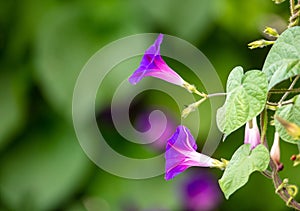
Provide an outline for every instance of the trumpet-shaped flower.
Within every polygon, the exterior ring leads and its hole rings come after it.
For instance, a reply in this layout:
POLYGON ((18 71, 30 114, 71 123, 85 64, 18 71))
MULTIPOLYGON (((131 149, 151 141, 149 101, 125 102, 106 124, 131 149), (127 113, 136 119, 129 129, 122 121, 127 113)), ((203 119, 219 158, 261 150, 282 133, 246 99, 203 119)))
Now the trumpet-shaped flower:
POLYGON ((244 142, 245 144, 249 144, 251 145, 251 149, 253 149, 258 145, 260 144, 260 138, 261 140, 259 129, 257 123, 256 117, 253 118, 253 119, 246 123, 245 131, 244 142))
POLYGON ((165 180, 169 180, 173 178, 177 175, 184 171, 188 168, 192 166, 209 167, 220 167, 223 163, 206 155, 196 152, 197 146, 195 141, 188 128, 181 125, 177 127, 176 131, 173 135, 168 141, 167 143, 165 156, 166 162, 165 171, 166 169, 165 180))
POLYGON ((162 58, 160 54, 160 46, 162 42, 163 38, 163 34, 159 34, 158 38, 156 40, 153 45, 152 45, 146 50, 139 67, 131 76, 129 79, 129 82, 134 85, 138 83, 142 78, 150 76, 155 77, 180 86, 184 86, 185 82, 179 75, 168 66, 162 58))
POLYGON ((276 131, 274 134, 274 139, 270 152, 270 156, 273 161, 275 164, 277 168, 277 171, 281 171, 282 170, 284 166, 283 165, 280 161, 280 143, 279 145, 280 140, 279 133, 276 131))
POLYGON ((182 185, 180 193, 181 193, 182 203, 185 209, 183 210, 196 211, 208 211, 217 210, 218 207, 223 198, 221 192, 220 188, 218 184, 218 181, 213 174, 208 171, 201 170, 196 171, 192 171, 192 173, 185 177, 182 185))

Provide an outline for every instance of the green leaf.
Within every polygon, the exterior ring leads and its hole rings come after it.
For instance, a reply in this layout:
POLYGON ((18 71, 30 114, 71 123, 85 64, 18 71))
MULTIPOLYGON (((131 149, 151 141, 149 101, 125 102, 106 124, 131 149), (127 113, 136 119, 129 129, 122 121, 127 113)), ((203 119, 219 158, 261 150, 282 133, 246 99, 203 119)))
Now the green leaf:
POLYGON ((255 117, 262 111, 265 105, 267 96, 267 85, 268 87, 267 79, 264 73, 258 70, 252 70, 247 72, 243 74, 243 67, 235 67, 231 72, 228 78, 227 83, 227 95, 226 100, 223 106, 217 110, 217 122, 219 129, 227 135, 234 131, 246 123, 246 122, 255 117))
POLYGON ((267 168, 270 159, 268 149, 263 145, 259 145, 251 151, 251 147, 250 144, 241 145, 233 155, 227 167, 226 168, 222 177, 219 181, 219 184, 226 198, 226 199, 237 190, 247 183, 248 180, 251 173, 255 171, 263 171, 267 168))
POLYGON ((268 91, 274 86, 282 81, 294 76, 300 74, 300 27, 296 26, 298 27, 293 27, 288 29, 282 33, 273 46, 269 52, 263 67, 263 71, 267 76, 269 83, 268 91))
MULTIPOLYGON (((283 105, 285 106, 279 107, 274 114, 289 122, 295 123, 295 124, 299 126, 300 124, 300 95, 298 95, 293 98, 293 104, 283 105)), ((287 142, 295 144, 299 144, 299 140, 294 138, 288 134, 285 128, 280 123, 276 118, 275 121, 275 127, 278 132, 281 139, 287 142)))

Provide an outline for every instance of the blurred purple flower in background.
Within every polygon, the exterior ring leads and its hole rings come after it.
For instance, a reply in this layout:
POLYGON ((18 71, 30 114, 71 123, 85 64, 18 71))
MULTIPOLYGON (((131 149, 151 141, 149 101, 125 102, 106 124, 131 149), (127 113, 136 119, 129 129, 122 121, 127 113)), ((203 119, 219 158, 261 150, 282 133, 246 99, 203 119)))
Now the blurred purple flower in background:
POLYGON ((167 141, 172 135, 176 129, 178 123, 175 119, 171 113, 159 108, 159 110, 163 112, 165 116, 167 121, 166 125, 162 125, 161 118, 155 115, 153 115, 151 120, 152 124, 161 125, 165 127, 162 133, 160 132, 162 131, 160 127, 152 127, 151 129, 151 125, 149 119, 150 113, 155 109, 146 111, 136 117, 135 123, 135 127, 140 131, 144 132, 149 130, 151 131, 150 135, 149 133, 145 133, 145 138, 144 136, 143 140, 148 140, 153 136, 157 137, 157 135, 161 134, 158 138, 151 143, 149 145, 154 149, 161 152, 165 150, 165 148, 167 141))
POLYGON ((188 128, 182 125, 177 127, 176 131, 172 137, 168 141, 166 148, 165 159, 166 159, 165 174, 165 180, 169 180, 173 178, 177 175, 184 171, 188 168, 192 166, 209 167, 215 167, 218 161, 206 155, 196 152, 197 146, 195 141, 188 128))
POLYGON ((256 117, 253 118, 253 119, 246 123, 245 130, 244 142, 245 144, 249 144, 251 145, 251 149, 253 149, 258 145, 260 144, 260 132, 257 123, 256 117))
POLYGON ((150 76, 158 78, 177 85, 182 86, 185 82, 179 75, 168 66, 162 58, 160 54, 160 46, 162 42, 163 38, 163 34, 159 34, 158 38, 156 39, 154 44, 152 45, 146 50, 139 67, 131 76, 129 79, 129 82, 134 85, 138 83, 142 78, 150 76))
POLYGON ((222 201, 222 196, 217 180, 213 174, 203 169, 200 170, 192 171, 192 173, 185 179, 180 188, 181 197, 182 203, 184 207, 184 210, 193 211, 210 211, 214 210, 219 206, 222 201))

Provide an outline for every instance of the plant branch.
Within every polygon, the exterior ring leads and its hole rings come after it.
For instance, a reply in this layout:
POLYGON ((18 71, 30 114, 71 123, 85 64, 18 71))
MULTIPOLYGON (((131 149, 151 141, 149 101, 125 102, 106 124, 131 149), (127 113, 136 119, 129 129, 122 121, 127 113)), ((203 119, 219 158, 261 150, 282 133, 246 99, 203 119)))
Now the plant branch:
POLYGON ((295 93, 300 92, 300 88, 297 88, 293 89, 289 89, 291 90, 287 89, 272 89, 268 92, 270 93, 275 94, 280 94, 288 92, 291 93, 295 93))
MULTIPOLYGON (((260 127, 262 132, 261 133, 261 143, 265 145, 268 150, 268 145, 266 140, 267 124, 268 122, 267 109, 265 109, 261 112, 260 117, 260 125, 261 125, 260 127)), ((272 179, 272 172, 268 170, 264 170, 266 171, 261 172, 266 178, 271 179, 272 179)))
POLYGON ((272 179, 272 172, 268 170, 266 170, 260 173, 266 177, 266 178, 271 179, 272 179))
POLYGON ((280 105, 282 106, 285 105, 291 104, 295 103, 291 100, 286 100, 288 101, 283 101, 281 104, 273 102, 266 101, 268 102, 266 104, 270 106, 275 106, 276 107, 280 105))
POLYGON ((261 143, 265 145, 266 147, 267 149, 268 147, 266 140, 266 135, 267 129, 268 119, 267 110, 266 108, 261 112, 260 116, 260 120, 261 134, 261 143))
MULTIPOLYGON (((272 180, 276 191, 278 188, 282 183, 282 181, 277 171, 277 168, 275 163, 274 163, 271 158, 269 165, 272 171, 266 170, 263 172, 261 172, 264 176, 272 180)), ((300 210, 300 205, 297 201, 292 198, 291 200, 291 196, 292 197, 285 188, 282 188, 281 190, 277 192, 278 194, 282 199, 284 201, 291 207, 295 209, 300 210)), ((262 144, 263 143, 268 149, 268 145, 266 140, 267 124, 268 120, 267 119, 267 111, 265 108, 260 115, 261 134, 261 140, 263 140, 262 144)))
MULTIPOLYGON (((291 207, 297 210, 300 210, 300 203, 295 200, 294 197, 291 201, 290 198, 292 197, 288 192, 286 188, 282 188, 281 190, 277 192, 280 197, 291 207)), ((271 159, 270 161, 270 166, 272 170, 272 178, 275 189, 277 190, 278 188, 282 183, 283 182, 280 177, 277 171, 277 169, 275 164, 271 159)))
POLYGON ((291 17, 294 13, 295 1, 295 0, 290 0, 290 9, 291 17))
MULTIPOLYGON (((292 90, 294 86, 300 77, 300 75, 297 75, 294 79, 289 88, 288 89, 288 90, 292 90)), ((282 103, 286 98, 289 94, 289 92, 286 92, 282 97, 278 103, 280 106, 282 103)))
POLYGON ((220 96, 225 96, 228 94, 226 93, 215 93, 211 94, 208 94, 207 97, 208 98, 220 96))
POLYGON ((290 0, 290 11, 291 15, 289 19, 289 23, 288 28, 298 25, 299 21, 300 11, 300 1, 298 0, 298 2, 295 6, 295 0, 290 0))

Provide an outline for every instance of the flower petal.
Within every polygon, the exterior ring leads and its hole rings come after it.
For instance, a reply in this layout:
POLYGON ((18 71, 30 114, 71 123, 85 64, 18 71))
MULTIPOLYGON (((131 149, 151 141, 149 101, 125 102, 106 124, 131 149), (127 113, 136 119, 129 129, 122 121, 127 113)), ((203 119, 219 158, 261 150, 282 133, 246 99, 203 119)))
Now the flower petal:
POLYGON ((146 50, 139 67, 131 76, 129 79, 129 82, 134 85, 138 83, 142 78, 150 76, 155 77, 180 86, 183 86, 184 82, 184 80, 174 71, 168 66, 162 58, 160 54, 160 46, 162 42, 163 38, 163 34, 159 34, 158 38, 156 40, 153 45, 152 45, 146 50))
POLYGON ((173 146, 180 149, 181 150, 192 151, 197 150, 197 146, 195 141, 189 130, 189 129, 182 125, 179 125, 176 130, 176 131, 173 135, 168 141, 166 149, 167 150, 171 148, 173 146))
POLYGON ((145 52, 145 55, 150 54, 151 54, 155 56, 155 55, 159 55, 160 53, 160 46, 163 40, 163 34, 159 34, 153 45, 148 48, 145 52))
POLYGON ((184 182, 183 182, 181 187, 181 191, 180 191, 183 204, 185 208, 184 210, 199 210, 203 211, 216 210, 222 200, 223 197, 217 181, 213 174, 208 171, 202 169, 197 171, 193 171, 188 177, 184 178, 184 182))
POLYGON ((260 144, 260 138, 261 140, 259 129, 257 123, 256 117, 255 117, 250 121, 252 121, 252 125, 251 129, 250 126, 249 122, 246 123, 245 132, 244 142, 245 144, 249 144, 251 145, 251 149, 253 149, 258 145, 260 144))
POLYGON ((195 141, 189 130, 181 125, 177 127, 176 131, 172 137, 168 141, 166 148, 165 159, 166 157, 166 172, 165 179, 168 180, 173 178, 180 173, 184 171, 188 168, 192 166, 210 167, 213 166, 213 159, 206 155, 196 152, 197 146, 195 141))

